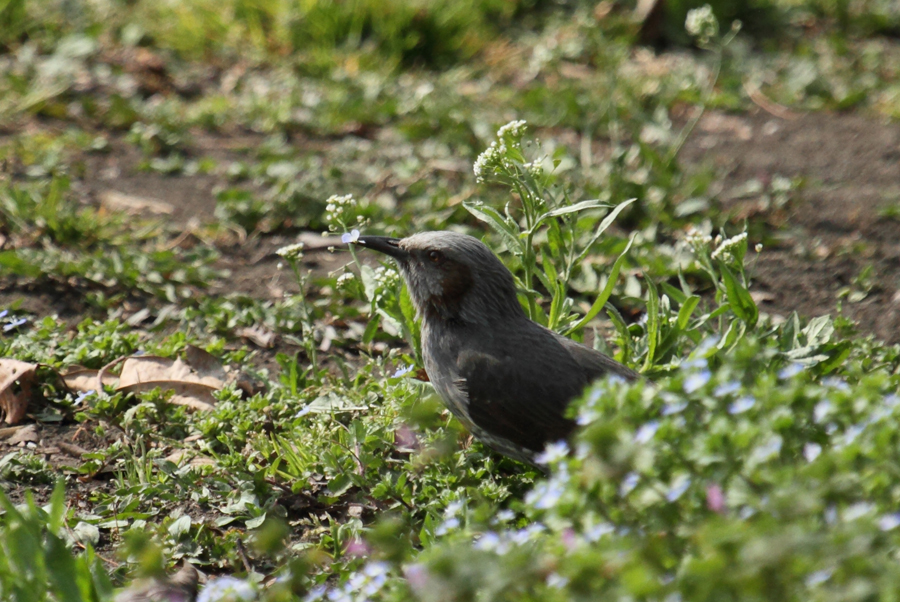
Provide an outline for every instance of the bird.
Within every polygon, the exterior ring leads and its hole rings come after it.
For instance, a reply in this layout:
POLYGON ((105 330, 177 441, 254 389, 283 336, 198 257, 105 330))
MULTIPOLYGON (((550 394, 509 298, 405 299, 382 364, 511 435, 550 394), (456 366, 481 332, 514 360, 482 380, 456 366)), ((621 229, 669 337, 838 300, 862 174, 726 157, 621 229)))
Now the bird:
POLYGON ((378 236, 356 236, 354 243, 392 257, 397 263, 421 323, 421 346, 426 374, 445 405, 474 437, 506 456, 534 466, 548 444, 569 439, 577 423, 566 416, 566 407, 593 381, 612 374, 630 382, 641 378, 637 372, 600 352, 565 337, 529 319, 518 299, 514 278, 499 258, 476 237, 450 231, 425 231, 402 238, 378 236))
POLYGON ((119 592, 114 599, 114 602, 192 602, 196 600, 200 578, 199 572, 189 563, 185 562, 182 568, 170 577, 164 576, 138 580, 129 587, 119 592))

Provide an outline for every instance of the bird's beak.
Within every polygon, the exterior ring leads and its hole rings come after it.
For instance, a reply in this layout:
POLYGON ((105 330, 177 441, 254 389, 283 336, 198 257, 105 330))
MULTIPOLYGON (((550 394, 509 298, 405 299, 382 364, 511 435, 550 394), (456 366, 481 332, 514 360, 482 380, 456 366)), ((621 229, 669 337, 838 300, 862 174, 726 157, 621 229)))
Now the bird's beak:
POLYGON ((363 236, 357 239, 355 243, 372 250, 380 252, 395 258, 400 261, 406 261, 409 257, 409 253, 398 245, 401 239, 391 237, 373 236, 363 236))

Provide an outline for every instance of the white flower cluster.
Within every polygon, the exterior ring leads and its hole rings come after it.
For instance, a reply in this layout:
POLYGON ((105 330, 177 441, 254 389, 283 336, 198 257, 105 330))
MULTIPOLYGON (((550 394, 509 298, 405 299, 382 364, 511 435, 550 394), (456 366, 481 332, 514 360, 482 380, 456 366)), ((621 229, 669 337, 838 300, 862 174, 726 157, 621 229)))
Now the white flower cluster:
POLYGON ((706 248, 712 241, 712 237, 698 230, 694 226, 689 226, 684 236, 684 240, 696 251, 706 248))
POLYGON ((387 563, 379 561, 373 561, 367 563, 361 570, 354 572, 351 576, 342 586, 331 589, 324 585, 317 586, 310 591, 305 598, 305 602, 327 601, 332 602, 354 602, 360 600, 369 600, 381 591, 387 582, 390 567, 387 563))
POLYGON ((508 122, 497 131, 497 140, 491 142, 490 146, 478 156, 473 167, 474 174, 478 182, 483 182, 486 175, 503 170, 511 169, 512 163, 507 156, 510 148, 519 148, 521 139, 527 128, 527 123, 523 120, 508 122))
POLYGON ((351 193, 347 195, 333 195, 326 200, 325 220, 328 225, 330 231, 347 230, 350 221, 361 222, 363 218, 354 215, 357 207, 358 203, 351 193), (355 221, 351 219, 355 217, 355 221))
POLYGON ((719 30, 719 25, 717 20, 710 5, 707 4, 699 8, 692 9, 688 12, 685 23, 685 28, 688 34, 698 39, 701 43, 707 43, 712 39, 718 36, 719 30))
POLYGON ((383 266, 379 266, 374 273, 374 277, 378 288, 384 290, 392 290, 399 281, 399 273, 394 269, 383 266))
POLYGON ((302 258, 303 255, 304 243, 300 242, 294 244, 285 246, 280 248, 276 251, 276 254, 290 261, 296 261, 302 258))
POLYGON ((527 128, 527 122, 524 120, 516 120, 508 123, 498 129, 497 134, 498 139, 505 141, 519 141, 524 134, 527 128))
POLYGON ((336 287, 339 289, 346 289, 350 287, 355 279, 355 275, 351 272, 345 272, 339 276, 336 280, 336 287))
POLYGON ((745 244, 748 233, 744 232, 735 236, 720 242, 717 241, 718 247, 711 253, 711 258, 721 260, 727 263, 734 263, 736 259, 734 252, 741 244, 745 244))

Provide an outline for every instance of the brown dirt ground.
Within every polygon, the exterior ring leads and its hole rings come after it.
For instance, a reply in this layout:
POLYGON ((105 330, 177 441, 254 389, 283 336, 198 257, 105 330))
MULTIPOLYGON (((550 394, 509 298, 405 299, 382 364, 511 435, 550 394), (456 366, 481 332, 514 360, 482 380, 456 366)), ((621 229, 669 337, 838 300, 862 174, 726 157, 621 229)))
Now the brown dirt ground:
MULTIPOLYGON (((844 314, 859 322, 859 329, 893 344, 900 340, 900 220, 880 217, 880 208, 900 202, 900 127, 885 120, 852 114, 812 113, 779 118, 760 110, 743 116, 712 112, 706 114, 682 151, 681 159, 688 167, 714 164, 724 196, 752 178, 766 182, 775 176, 800 177, 804 183, 799 194, 787 207, 756 265, 754 277, 762 311, 783 316, 794 310, 807 317, 835 312, 840 295, 868 265, 872 267, 874 285, 862 301, 842 303, 844 314)), ((223 184, 216 175, 172 176, 137 171, 140 153, 125 141, 113 139, 111 153, 85 156, 85 178, 74 188, 86 203, 95 203, 102 192, 108 190, 165 200, 174 206, 173 226, 214 219, 215 188, 223 184)), ((293 279, 278 271, 274 250, 289 241, 284 236, 255 237, 224 247, 220 267, 229 269, 231 277, 212 292, 233 291, 273 298, 293 289, 293 279)), ((87 309, 66 287, 7 283, 0 287, 0 306, 22 299, 23 308, 37 315, 55 313, 74 320, 87 309)), ((195 132, 193 140, 194 152, 223 161, 240 159, 259 140, 252 136, 217 137, 195 132)), ((327 272, 340 267, 343 257, 323 251, 306 254, 314 270, 327 272)), ((735 202, 735 211, 741 213, 740 202, 735 202)))
POLYGON ((684 150, 683 159, 689 164, 712 159, 720 173, 724 191, 755 178, 765 181, 775 176, 800 177, 805 181, 796 200, 789 204, 774 245, 770 244, 761 253, 754 275, 755 289, 762 294, 761 310, 784 316, 795 310, 802 316, 813 316, 836 312, 839 292, 848 287, 867 266, 872 266, 873 285, 866 297, 855 303, 843 300, 843 314, 858 322, 859 330, 893 344, 900 340, 900 220, 883 218, 879 211, 900 201, 900 125, 852 114, 809 113, 784 120, 761 111, 743 117, 713 113, 705 117, 684 150))

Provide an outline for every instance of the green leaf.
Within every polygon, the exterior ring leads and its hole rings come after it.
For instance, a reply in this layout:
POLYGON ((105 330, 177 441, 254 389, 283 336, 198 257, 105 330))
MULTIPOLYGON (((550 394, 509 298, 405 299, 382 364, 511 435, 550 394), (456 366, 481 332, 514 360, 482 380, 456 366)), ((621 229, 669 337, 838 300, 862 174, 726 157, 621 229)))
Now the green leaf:
POLYGON ((623 251, 614 263, 610 272, 607 283, 585 316, 581 319, 573 326, 566 331, 566 335, 582 328, 596 316, 603 309, 612 293, 614 287, 617 282, 619 273, 624 263, 626 256, 634 241, 635 234, 630 239, 623 251))
POLYGON ((519 238, 518 228, 492 207, 483 204, 466 201, 462 203, 466 210, 476 218, 486 223, 493 229, 500 234, 510 251, 519 256, 522 254, 523 250, 522 244, 519 238))
POLYGON ((679 330, 685 330, 687 327, 691 316, 700 301, 700 296, 692 295, 684 300, 681 305, 678 315, 676 323, 679 330))
POLYGON ((719 266, 721 271, 726 291, 726 295, 734 313, 744 321, 751 328, 755 325, 758 319, 758 308, 747 290, 731 271, 723 262, 719 262, 719 266))
POLYGON ((657 290, 652 280, 648 277, 647 282, 648 287, 647 318, 646 328, 648 349, 646 357, 642 368, 642 372, 646 372, 652 367, 658 342, 660 337, 659 318, 659 298, 657 290))
MULTIPOLYGON (((627 207, 637 200, 635 198, 631 198, 617 205, 603 220, 598 227, 593 236, 582 252, 578 257, 579 262, 586 257, 592 246, 609 227, 620 213, 627 207)), ((633 240, 635 235, 633 234, 629 243, 629 248, 633 240)))
POLYGON ((559 216, 582 211, 589 209, 606 207, 610 206, 596 199, 579 202, 568 206, 556 208, 541 215, 537 221, 535 227, 547 218, 559 216))

